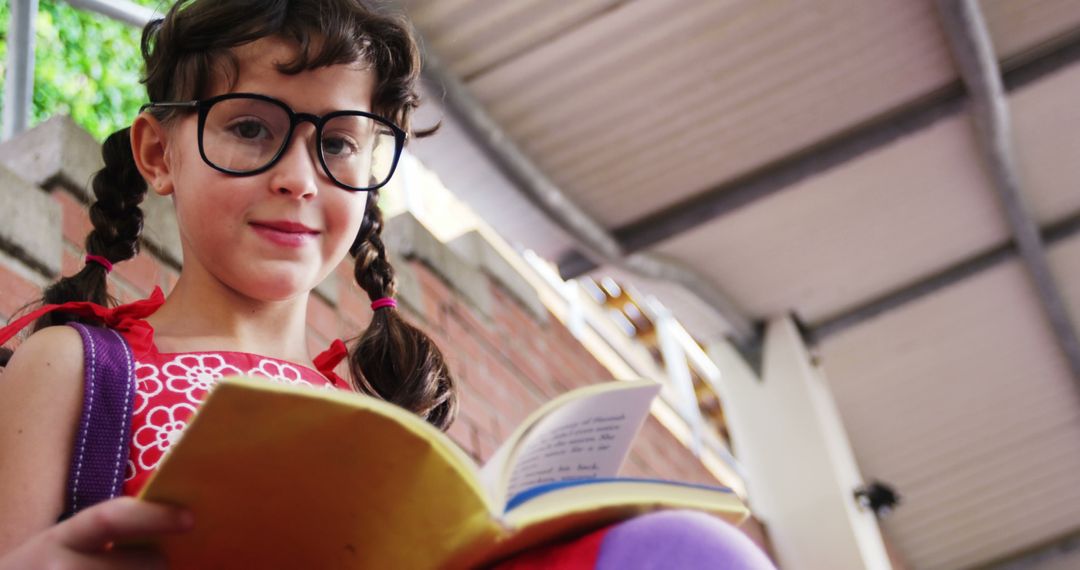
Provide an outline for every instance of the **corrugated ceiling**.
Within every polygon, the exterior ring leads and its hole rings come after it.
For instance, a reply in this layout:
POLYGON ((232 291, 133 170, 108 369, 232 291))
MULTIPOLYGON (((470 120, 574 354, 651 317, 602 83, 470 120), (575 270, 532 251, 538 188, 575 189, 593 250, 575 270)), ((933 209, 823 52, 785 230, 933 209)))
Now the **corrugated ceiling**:
MULTIPOLYGON (((696 0, 583 0, 577 1, 403 0, 430 50, 461 81, 514 142, 579 206, 612 232, 731 185, 751 173, 762 175, 792 157, 808 157, 837 140, 918 107, 930 106, 929 119, 889 141, 858 151, 706 223, 685 229, 647 249, 689 262, 755 319, 792 312, 811 326, 1009 244, 1010 233, 984 168, 964 105, 946 103, 960 85, 934 3, 927 0, 706 1, 696 0)), ((999 262, 824 339, 818 349, 863 474, 896 483, 906 502, 883 527, 913 567, 923 569, 965 568, 1002 560, 1080 531, 1080 396, 1018 257, 1004 254, 999 262)), ((1026 65, 1027 79, 1007 94, 1024 194, 1043 227, 1080 216, 1080 0, 988 0, 981 3, 999 60, 1008 72, 1026 65), (1057 69, 1030 72, 1052 59, 1057 69)), ((507 239, 554 259, 573 249, 573 241, 517 191, 451 120, 442 135, 415 145, 415 152, 507 239)), ((1047 248, 1053 272, 1075 322, 1080 322, 1080 235, 1074 230, 1047 248)), ((640 285, 656 292, 703 341, 728 332, 723 320, 671 286, 640 285)), ((438 117, 438 104, 424 111, 438 117)))

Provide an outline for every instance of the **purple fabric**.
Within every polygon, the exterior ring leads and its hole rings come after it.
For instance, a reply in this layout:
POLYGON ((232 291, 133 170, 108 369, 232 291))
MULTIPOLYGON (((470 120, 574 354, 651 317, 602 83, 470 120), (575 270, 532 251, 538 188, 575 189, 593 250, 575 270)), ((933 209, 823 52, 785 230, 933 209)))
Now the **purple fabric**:
POLYGON ((637 517, 617 525, 607 532, 601 545, 595 568, 599 570, 630 569, 642 570, 651 569, 769 570, 776 570, 770 560, 751 540, 726 522, 706 514, 694 511, 661 511, 637 517))
POLYGON ((83 509, 121 494, 128 455, 128 437, 130 432, 135 392, 134 360, 126 341, 114 330, 73 323, 68 323, 79 331, 84 347, 85 371, 83 407, 71 460, 68 487, 67 502, 61 520, 68 518, 83 509))

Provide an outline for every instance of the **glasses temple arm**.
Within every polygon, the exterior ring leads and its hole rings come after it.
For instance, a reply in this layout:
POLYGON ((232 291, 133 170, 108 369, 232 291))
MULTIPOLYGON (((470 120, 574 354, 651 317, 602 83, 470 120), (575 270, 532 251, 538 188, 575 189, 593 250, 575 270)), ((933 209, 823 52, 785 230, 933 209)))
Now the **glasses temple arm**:
POLYGON ((148 108, 158 107, 167 108, 194 108, 199 105, 199 101, 185 101, 183 102, 153 102, 147 103, 141 106, 139 111, 140 113, 144 111, 148 108))

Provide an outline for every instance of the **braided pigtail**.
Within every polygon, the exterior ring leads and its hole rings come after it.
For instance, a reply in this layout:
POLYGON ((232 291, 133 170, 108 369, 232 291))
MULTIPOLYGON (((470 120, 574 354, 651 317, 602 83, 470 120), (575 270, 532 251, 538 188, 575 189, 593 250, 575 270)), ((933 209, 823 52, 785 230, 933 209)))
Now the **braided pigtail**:
MULTIPOLYGON (((143 214, 139 207, 148 187, 135 165, 129 136, 130 128, 124 128, 110 135, 102 145, 102 154, 105 166, 94 175, 92 186, 96 200, 89 209, 89 217, 94 227, 85 240, 85 253, 102 257, 114 264, 134 257, 139 251, 139 238, 143 225, 143 214)), ((103 305, 115 305, 116 301, 109 296, 106 282, 107 270, 99 263, 87 263, 79 272, 61 279, 44 290, 42 304, 57 304, 72 301, 89 301, 103 305)), ((36 321, 33 330, 80 319, 60 312, 50 312, 36 321)))
MULTIPOLYGON (((405 321, 394 307, 375 309, 370 325, 350 350, 349 361, 351 375, 358 390, 404 407, 425 418, 429 423, 446 430, 455 417, 457 402, 455 384, 440 350, 425 333, 405 321)), ((381 236, 384 218, 377 204, 378 190, 369 191, 364 223, 354 249, 355 259, 354 277, 372 301, 396 295, 395 271, 387 258, 381 236)))

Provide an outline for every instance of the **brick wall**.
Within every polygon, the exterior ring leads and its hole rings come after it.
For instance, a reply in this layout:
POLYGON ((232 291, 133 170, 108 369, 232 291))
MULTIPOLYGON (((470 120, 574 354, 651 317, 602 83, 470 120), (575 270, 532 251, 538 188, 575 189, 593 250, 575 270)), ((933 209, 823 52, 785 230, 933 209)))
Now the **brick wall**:
MULTIPOLYGON (((477 235, 467 235, 452 246, 440 243, 409 213, 389 219, 384 235, 399 275, 401 308, 413 322, 430 334, 441 347, 460 386, 460 414, 448 434, 478 460, 485 460, 522 420, 545 401, 574 387, 608 379, 612 376, 540 302, 534 290, 477 235)), ((96 143, 67 118, 56 117, 0 147, 0 191, 10 205, 0 216, 0 228, 16 222, 37 236, 0 234, 0 317, 7 319, 20 307, 36 298, 43 283, 56 278, 56 270, 68 275, 82 265, 82 243, 88 231, 86 182, 100 165, 96 143), (47 197, 31 215, 19 206, 27 198, 47 197)), ((176 280, 181 262, 179 239, 169 214, 171 203, 150 193, 144 208, 148 217, 142 251, 136 259, 118 264, 110 277, 110 289, 124 302, 145 297, 157 285, 167 293, 176 280)), ((372 316, 366 296, 353 281, 349 259, 315 291, 308 310, 309 345, 315 354, 335 339, 357 336, 372 316)), ((655 419, 649 417, 624 468, 624 474, 717 484, 715 477, 655 419)), ((757 540, 763 540, 757 527, 745 529, 757 540)))

